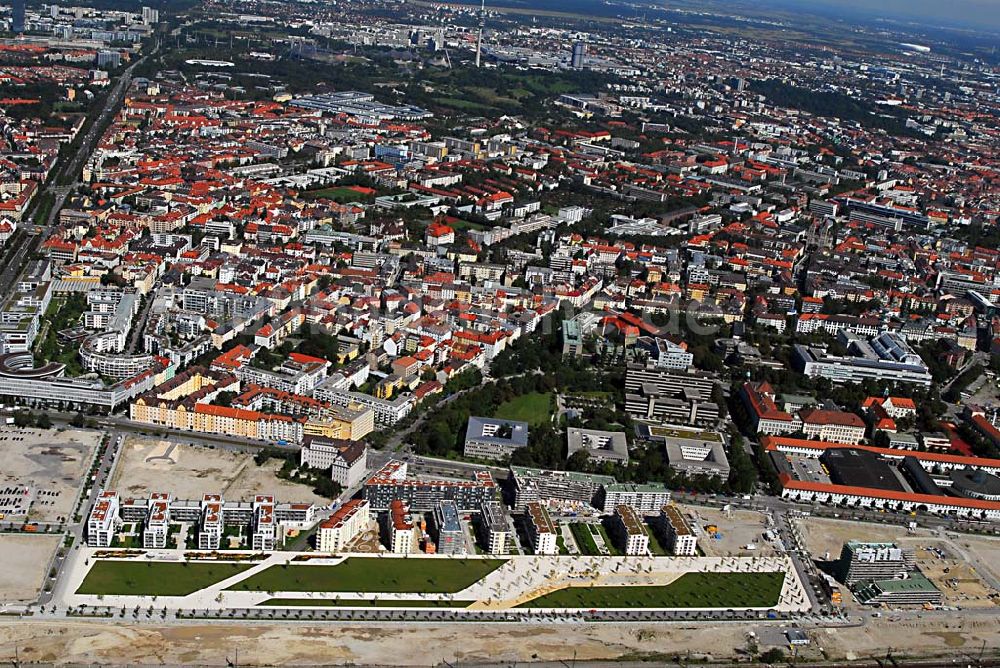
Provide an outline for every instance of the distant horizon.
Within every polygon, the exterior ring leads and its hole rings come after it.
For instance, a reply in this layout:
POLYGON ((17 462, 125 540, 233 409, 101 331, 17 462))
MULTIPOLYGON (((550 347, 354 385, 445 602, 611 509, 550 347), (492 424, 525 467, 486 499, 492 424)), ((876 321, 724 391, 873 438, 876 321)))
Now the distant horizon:
POLYGON ((867 0, 755 0, 751 5, 760 10, 770 6, 779 9, 842 15, 846 17, 862 17, 870 20, 881 17, 897 21, 911 21, 935 28, 934 22, 938 22, 937 27, 955 27, 962 26, 987 30, 1000 30, 1000 0, 954 0, 944 3, 933 0, 879 0, 876 5, 867 0))

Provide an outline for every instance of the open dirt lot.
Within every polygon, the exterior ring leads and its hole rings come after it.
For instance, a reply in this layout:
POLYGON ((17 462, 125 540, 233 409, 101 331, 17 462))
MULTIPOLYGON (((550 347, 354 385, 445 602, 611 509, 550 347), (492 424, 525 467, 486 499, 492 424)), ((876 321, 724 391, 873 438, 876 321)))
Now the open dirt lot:
POLYGON ((312 493, 310 487, 281 480, 275 474, 280 464, 274 459, 262 466, 257 466, 251 455, 225 451, 155 439, 129 437, 125 443, 113 478, 108 487, 116 490, 124 496, 146 496, 153 491, 167 492, 178 498, 196 499, 207 493, 221 493, 226 500, 249 499, 257 494, 273 494, 277 501, 325 503, 329 501, 312 493))
MULTIPOLYGON (((10 490, 21 486, 28 491, 31 501, 27 520, 42 522, 57 522, 73 513, 75 500, 90 466, 100 436, 100 432, 79 430, 43 430, 0 427, 0 449, 3 453, 3 465, 0 469, 0 489, 10 490)), ((6 508, 8 516, 18 514, 6 508)))
POLYGON ((747 510, 732 510, 728 515, 720 510, 712 508, 680 505, 681 509, 689 520, 693 517, 697 518, 698 534, 698 545, 707 556, 767 556, 775 553, 773 547, 763 539, 762 535, 767 529, 764 513, 747 510), (718 529, 717 538, 710 536, 706 529, 707 525, 715 525, 718 529), (754 550, 746 550, 748 543, 756 546, 754 550))
MULTIPOLYGON (((691 651, 690 659, 701 658, 709 647, 715 660, 730 659, 746 644, 746 625, 564 625, 386 624, 201 624, 143 625, 81 621, 0 621, 0 659, 12 658, 17 645, 21 662, 70 662, 109 665, 176 664, 224 666, 238 646, 240 665, 334 665, 423 666, 453 663, 560 661, 587 660, 646 659, 651 666, 673 663, 672 657, 691 651), (415 652, 400 651, 401 647, 420 648, 415 652)), ((949 621, 941 617, 934 621, 922 619, 902 623, 874 620, 863 627, 810 630, 814 642, 798 654, 801 659, 818 658, 820 646, 832 660, 884 657, 889 636, 897 653, 953 656, 964 651, 977 655, 984 639, 989 652, 1000 640, 1000 620, 993 617, 949 621)))
POLYGON ((4 557, 4 568, 0 570, 0 603, 34 602, 43 584, 50 559, 62 540, 60 535, 34 535, 0 534, 0 552, 4 557))
POLYGON ((815 560, 825 560, 828 552, 831 560, 837 559, 845 542, 852 540, 871 542, 893 542, 914 552, 917 566, 944 594, 945 605, 963 607, 997 607, 1000 601, 997 597, 998 573, 1000 561, 1000 539, 976 536, 935 534, 932 530, 919 528, 911 532, 902 527, 817 518, 800 518, 797 522, 807 546, 815 560))

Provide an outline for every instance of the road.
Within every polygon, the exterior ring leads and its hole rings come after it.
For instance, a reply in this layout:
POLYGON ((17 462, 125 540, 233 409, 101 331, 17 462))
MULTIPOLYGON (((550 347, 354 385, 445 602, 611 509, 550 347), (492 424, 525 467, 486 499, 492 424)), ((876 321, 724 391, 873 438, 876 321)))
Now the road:
POLYGON ((72 518, 67 530, 67 535, 72 537, 72 547, 68 550, 59 550, 54 554, 47 573, 54 569, 55 573, 48 581, 53 586, 50 591, 43 590, 38 600, 39 605, 47 605, 61 596, 65 580, 62 576, 64 571, 76 556, 78 547, 85 543, 85 532, 87 520, 101 490, 105 489, 106 485, 116 466, 124 441, 124 435, 113 431, 108 433, 97 458, 95 478, 85 490, 80 490, 83 499, 78 516, 79 520, 72 518))
POLYGON ((158 41, 150 53, 138 59, 119 76, 107 98, 103 108, 89 128, 72 157, 59 163, 50 178, 40 188, 34 199, 34 207, 47 194, 53 196, 53 205, 46 220, 41 222, 39 234, 35 232, 35 227, 29 219, 21 222, 28 232, 18 238, 17 245, 7 248, 5 254, 6 263, 0 273, 0 294, 9 294, 27 259, 36 252, 41 242, 48 236, 58 219, 58 215, 67 198, 76 185, 75 180, 109 122, 117 113, 132 80, 132 71, 160 49, 158 41), (62 185, 67 178, 74 178, 74 184, 62 185))

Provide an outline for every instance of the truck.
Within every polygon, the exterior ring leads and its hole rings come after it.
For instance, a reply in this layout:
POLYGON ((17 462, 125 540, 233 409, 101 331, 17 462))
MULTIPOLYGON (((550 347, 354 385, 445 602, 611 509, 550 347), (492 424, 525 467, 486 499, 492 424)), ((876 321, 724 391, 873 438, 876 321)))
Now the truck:
POLYGON ((7 417, 3 420, 5 421, 5 425, 10 426, 14 425, 15 423, 15 418, 11 417, 7 417))

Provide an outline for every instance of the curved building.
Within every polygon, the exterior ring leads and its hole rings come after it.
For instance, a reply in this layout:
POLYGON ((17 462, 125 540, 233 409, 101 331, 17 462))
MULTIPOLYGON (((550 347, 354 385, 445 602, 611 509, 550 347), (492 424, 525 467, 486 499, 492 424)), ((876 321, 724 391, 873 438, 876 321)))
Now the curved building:
POLYGON ((952 482, 951 490, 957 494, 968 498, 991 501, 1000 501, 1000 477, 979 469, 964 468, 950 471, 949 477, 952 482))

